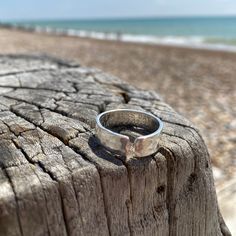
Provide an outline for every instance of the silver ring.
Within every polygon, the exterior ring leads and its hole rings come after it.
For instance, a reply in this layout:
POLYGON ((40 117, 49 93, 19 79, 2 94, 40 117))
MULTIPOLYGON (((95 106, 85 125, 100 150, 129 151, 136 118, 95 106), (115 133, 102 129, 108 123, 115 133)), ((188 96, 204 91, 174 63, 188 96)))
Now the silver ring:
POLYGON ((160 119, 153 115, 149 113, 141 111, 129 109, 117 109, 104 112, 100 114, 96 117, 96 135, 99 140, 101 144, 111 151, 114 151, 126 156, 126 158, 139 157, 149 156, 157 151, 159 147, 159 138, 161 131, 163 128, 163 123, 160 119), (131 127, 135 127, 135 128, 140 131, 149 133, 144 135, 136 137, 133 141, 128 135, 122 134, 116 131, 117 127, 131 127))

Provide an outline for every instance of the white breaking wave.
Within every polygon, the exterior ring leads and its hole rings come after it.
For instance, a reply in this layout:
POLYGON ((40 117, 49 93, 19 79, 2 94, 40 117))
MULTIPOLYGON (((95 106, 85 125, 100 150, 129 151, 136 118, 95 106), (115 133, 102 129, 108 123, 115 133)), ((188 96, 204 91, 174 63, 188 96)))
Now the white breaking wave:
POLYGON ((37 26, 33 27, 29 25, 13 25, 13 27, 20 28, 37 32, 50 33, 61 35, 66 35, 70 36, 86 38, 90 38, 102 40, 114 40, 118 41, 138 43, 151 44, 163 45, 183 47, 196 48, 203 49, 216 50, 236 52, 236 46, 232 45, 229 45, 218 43, 211 44, 206 42, 206 38, 199 36, 162 36, 140 35, 129 34, 113 33, 108 33, 93 31, 80 30, 72 29, 64 29, 47 27, 37 26))

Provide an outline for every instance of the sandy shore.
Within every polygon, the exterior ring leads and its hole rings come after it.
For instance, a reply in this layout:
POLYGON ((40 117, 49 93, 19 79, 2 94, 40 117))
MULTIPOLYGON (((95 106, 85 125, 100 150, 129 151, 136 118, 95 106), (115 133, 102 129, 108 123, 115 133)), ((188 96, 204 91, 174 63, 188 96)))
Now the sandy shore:
POLYGON ((45 53, 64 58, 79 60, 83 65, 96 67, 113 74, 140 88, 151 89, 155 90, 170 104, 179 112, 190 119, 201 131, 208 146, 215 169, 216 177, 220 185, 222 179, 231 177, 236 170, 236 68, 235 64, 236 60, 236 53, 222 52, 180 48, 109 41, 103 41, 91 39, 84 39, 75 37, 59 36, 33 33, 16 30, 0 29, 0 54, 19 53, 45 53))
POLYGON ((216 182, 219 201, 223 215, 232 232, 236 232, 235 224, 236 214, 235 204, 236 200, 236 195, 232 191, 236 185, 236 70, 236 53, 221 52, 149 45, 117 42, 113 41, 102 41, 91 39, 83 39, 75 37, 59 36, 33 33, 16 30, 0 29, 0 54, 7 54, 24 53, 31 54, 44 53, 67 59, 73 59, 78 60, 83 65, 96 67, 113 74, 140 88, 156 90, 165 100, 177 110, 193 122, 200 130, 207 144, 212 160, 216 182))

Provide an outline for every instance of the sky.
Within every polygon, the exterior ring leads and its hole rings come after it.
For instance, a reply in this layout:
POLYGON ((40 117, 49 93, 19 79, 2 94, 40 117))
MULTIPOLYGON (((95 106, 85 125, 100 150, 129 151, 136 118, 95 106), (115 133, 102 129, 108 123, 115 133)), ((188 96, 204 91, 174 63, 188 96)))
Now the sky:
POLYGON ((6 0, 0 2, 0 20, 11 20, 34 19, 73 19, 110 18, 143 17, 158 17, 181 16, 194 16, 225 15, 236 15, 236 0, 6 0))

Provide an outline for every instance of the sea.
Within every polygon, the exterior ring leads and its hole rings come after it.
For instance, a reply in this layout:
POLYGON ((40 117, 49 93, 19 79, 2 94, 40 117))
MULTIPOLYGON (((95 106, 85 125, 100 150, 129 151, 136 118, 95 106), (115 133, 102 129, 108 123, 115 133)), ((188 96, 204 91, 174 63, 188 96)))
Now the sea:
POLYGON ((99 39, 116 40, 128 42, 135 42, 153 44, 201 48, 236 51, 236 16, 230 16, 224 17, 172 17, 160 18, 156 17, 150 18, 138 18, 116 19, 102 19, 80 20, 75 19, 71 20, 35 20, 33 21, 27 20, 6 22, 15 27, 21 27, 29 30, 33 30, 38 32, 42 32, 61 34, 65 34, 73 36, 94 38, 99 39))

